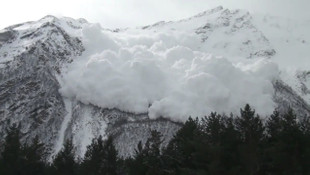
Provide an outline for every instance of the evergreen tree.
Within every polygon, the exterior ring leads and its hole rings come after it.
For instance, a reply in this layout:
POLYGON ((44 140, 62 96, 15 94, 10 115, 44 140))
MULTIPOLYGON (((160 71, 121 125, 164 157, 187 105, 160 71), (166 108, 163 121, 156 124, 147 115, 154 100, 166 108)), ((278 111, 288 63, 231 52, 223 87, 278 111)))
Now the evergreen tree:
POLYGON ((178 131, 174 137, 169 143, 167 147, 164 152, 165 161, 170 168, 168 171, 172 174, 180 174, 195 170, 200 171, 201 164, 198 160, 201 153, 197 150, 202 148, 206 146, 203 142, 202 138, 202 134, 198 119, 194 120, 190 117, 185 123, 182 128, 178 131))
POLYGON ((167 147, 162 149, 162 136, 160 132, 153 130, 143 146, 141 140, 135 151, 135 156, 124 160, 118 157, 118 153, 113 144, 113 138, 109 137, 104 141, 102 137, 93 140, 87 148, 84 158, 80 164, 75 161, 75 151, 71 140, 66 141, 63 148, 56 156, 50 167, 44 163, 46 155, 44 146, 36 136, 30 144, 21 145, 20 140, 21 135, 19 128, 15 125, 9 128, 3 144, 0 149, 4 151, 0 155, 0 175, 37 175, 41 174, 60 175, 73 175, 77 174, 84 175, 111 175, 122 174, 145 175, 175 175, 179 174, 202 175, 208 174, 221 175, 278 174, 284 175, 297 174, 310 174, 310 117, 298 118, 291 108, 284 115, 276 111, 267 119, 264 126, 260 118, 250 106, 246 105, 240 112, 240 117, 221 115, 214 113, 200 120, 189 118, 170 141, 167 147))
POLYGON ((233 115, 229 117, 225 116, 224 118, 225 128, 222 135, 222 144, 221 151, 223 156, 222 161, 222 167, 223 171, 222 172, 223 174, 232 175, 240 175, 242 171, 241 172, 242 167, 240 158, 239 149, 240 145, 242 142, 239 135, 240 135, 236 128, 235 123, 235 119, 233 115))
POLYGON ((207 161, 205 160, 204 166, 208 165, 207 166, 207 171, 211 174, 221 174, 219 175, 228 174, 239 174, 238 168, 238 161, 236 151, 240 142, 238 140, 238 135, 235 129, 233 122, 233 118, 229 118, 225 115, 220 115, 212 112, 209 116, 202 119, 202 124, 205 138, 201 140, 206 140, 205 146, 199 152, 204 154, 201 154, 202 158, 200 159, 206 158, 210 159, 207 161))
POLYGON ((55 173, 55 174, 62 175, 75 175, 77 171, 77 167, 78 167, 75 161, 75 154, 74 147, 72 141, 72 139, 70 139, 66 141, 63 148, 56 156, 52 164, 52 167, 55 173))
POLYGON ((211 113, 209 116, 202 119, 202 123, 204 132, 205 133, 209 143, 215 144, 219 144, 221 141, 222 135, 225 129, 225 126, 224 119, 222 116, 215 113, 211 113))
MULTIPOLYGON (((266 129, 268 134, 269 139, 276 139, 279 138, 280 135, 283 129, 282 123, 281 119, 280 114, 278 111, 274 111, 272 115, 268 118, 266 125, 266 129)), ((274 140, 270 140, 272 141, 274 140)))
POLYGON ((264 171, 272 173, 281 171, 278 166, 274 166, 279 163, 276 162, 280 162, 282 158, 277 155, 278 150, 277 149, 279 148, 278 144, 280 144, 281 140, 281 135, 283 131, 283 124, 282 120, 278 111, 274 111, 273 113, 268 119, 266 123, 267 139, 265 144, 264 157, 264 171))
POLYGON ((5 139, 4 147, 3 151, 1 155, 1 161, 0 166, 1 164, 0 170, 0 174, 11 175, 17 175, 22 174, 22 152, 20 140, 20 127, 15 124, 11 126, 7 132, 7 135, 5 139))
POLYGON ((288 112, 283 115, 279 115, 278 113, 274 113, 267 122, 268 139, 267 148, 266 150, 268 154, 268 170, 270 173, 289 174, 302 174, 302 166, 303 162, 300 161, 302 156, 301 152, 303 149, 302 136, 303 136, 295 115, 292 109, 289 109, 288 112))
POLYGON ((255 174, 259 174, 259 173, 262 169, 261 165, 262 157, 262 147, 261 142, 264 137, 264 127, 260 118, 257 114, 255 117, 255 110, 250 109, 252 108, 248 104, 243 108, 245 109, 240 109, 240 114, 241 116, 236 118, 235 122, 236 128, 239 134, 240 140, 243 142, 240 145, 239 149, 241 164, 243 168, 243 174, 253 175, 255 174))
POLYGON ((129 167, 128 172, 129 170, 129 174, 134 175, 142 175, 147 173, 148 168, 145 162, 145 159, 147 155, 143 148, 143 145, 141 141, 139 141, 139 142, 136 149, 135 150, 135 154, 133 158, 131 158, 127 159, 127 166, 129 167))
POLYGON ((87 148, 82 165, 82 171, 80 171, 84 174, 95 175, 113 175, 117 174, 117 157, 118 153, 113 144, 113 140, 112 137, 107 137, 109 138, 105 141, 104 142, 102 136, 99 136, 98 139, 93 139, 92 143, 87 148))
POLYGON ((103 168, 105 173, 103 174, 110 175, 115 175, 117 174, 118 162, 118 153, 113 143, 113 137, 111 136, 109 136, 107 140, 104 143, 104 151, 105 155, 103 164, 103 168))
POLYGON ((87 151, 86 151, 82 165, 82 170, 83 174, 96 175, 104 174, 103 173, 104 154, 104 149, 103 140, 102 136, 100 136, 96 139, 93 139, 91 144, 87 147, 87 151))
POLYGON ((222 116, 215 113, 211 113, 208 117, 203 118, 201 123, 202 129, 204 135, 201 138, 200 142, 204 143, 202 144, 198 144, 202 146, 197 151, 199 152, 197 156, 199 164, 196 166, 200 166, 200 168, 203 168, 211 174, 223 174, 222 161, 222 136, 225 129, 224 121, 222 116))
POLYGON ((302 168, 302 174, 310 174, 310 166, 309 168, 310 162, 310 120, 309 116, 306 116, 301 119, 299 126, 300 124, 300 129, 302 134, 301 143, 302 147, 301 152, 301 160, 300 160, 302 168))
POLYGON ((147 155, 146 164, 148 168, 148 170, 147 174, 150 175, 158 175, 162 174, 161 170, 163 162, 162 163, 161 154, 160 148, 161 150, 162 137, 161 133, 155 130, 152 130, 151 132, 151 136, 147 141, 144 148, 147 155))
POLYGON ((281 165, 279 167, 286 171, 283 171, 288 174, 300 174, 302 170, 301 166, 302 162, 300 162, 302 146, 303 146, 301 141, 302 133, 300 129, 299 125, 297 121, 297 117, 292 109, 290 108, 287 113, 284 114, 282 123, 283 127, 283 131, 281 135, 281 140, 278 148, 276 149, 283 153, 282 156, 281 165))
POLYGON ((43 174, 45 170, 45 166, 44 159, 46 155, 45 153, 45 149, 44 144, 40 142, 38 137, 36 136, 30 145, 25 144, 22 148, 23 162, 23 174, 28 175, 41 175, 43 174))
POLYGON ((150 175, 160 175, 164 173, 163 170, 163 161, 161 155, 161 149, 162 137, 161 133, 155 130, 151 130, 151 135, 146 142, 144 147, 142 146, 142 142, 140 141, 135 152, 136 152, 136 154, 133 161, 132 159, 129 165, 130 166, 131 166, 130 170, 130 174, 145 175, 143 174, 150 175))

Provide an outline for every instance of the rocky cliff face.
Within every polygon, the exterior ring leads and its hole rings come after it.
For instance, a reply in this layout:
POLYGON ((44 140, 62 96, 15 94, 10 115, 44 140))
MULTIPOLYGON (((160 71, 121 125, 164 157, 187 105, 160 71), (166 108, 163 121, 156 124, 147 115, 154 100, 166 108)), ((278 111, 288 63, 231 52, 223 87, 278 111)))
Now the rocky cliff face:
MULTIPOLYGON (((141 115, 136 115, 116 110, 101 109, 91 105, 86 105, 73 100, 65 99, 59 92, 60 85, 57 78, 61 73, 62 66, 69 64, 85 50, 80 39, 71 35, 67 30, 79 30, 81 26, 74 26, 69 20, 56 18, 51 16, 48 16, 38 21, 21 24, 9 27, 0 32, 0 124, 0 129, 1 141, 5 137, 7 128, 13 124, 19 124, 23 135, 22 142, 29 142, 37 135, 51 150, 51 156, 60 149, 64 140, 72 137, 77 148, 79 155, 83 155, 87 145, 91 142, 91 139, 100 135, 107 135, 112 134, 116 136, 117 147, 120 151, 121 155, 127 156, 132 154, 136 145, 140 140, 145 141, 151 129, 160 130, 167 138, 171 138, 174 132, 178 129, 180 125, 166 120, 148 120, 147 114, 141 115), (66 32, 62 23, 69 24, 66 32)), ((73 21, 79 24, 81 22, 73 21)))
MULTIPOLYGON (((12 26, 0 31, 0 142, 5 137, 7 128, 13 124, 20 124, 22 133, 22 142, 28 142, 37 135, 51 150, 51 155, 59 151, 65 139, 72 138, 77 150, 78 156, 82 156, 93 138, 103 135, 114 135, 116 146, 122 156, 128 156, 132 155, 137 144, 140 140, 145 142, 149 135, 149 131, 156 129, 163 134, 166 143, 180 127, 181 123, 176 123, 166 119, 150 120, 147 113, 141 114, 136 114, 124 112, 117 109, 103 109, 90 104, 84 104, 74 99, 67 99, 58 92, 61 85, 59 78, 62 74, 62 68, 67 66, 85 51, 80 33, 83 26, 89 24, 84 20, 75 20, 68 18, 59 18, 48 16, 38 21, 20 24, 12 26)), ((189 30, 201 38, 203 49, 212 50, 216 53, 220 49, 227 49, 229 54, 236 54, 247 58, 260 57, 272 57, 276 52, 270 45, 267 38, 251 23, 251 17, 248 13, 226 10, 221 7, 198 15, 192 18, 175 22, 164 22, 144 27, 138 30, 149 30, 154 31, 167 29, 175 30, 181 26, 189 26, 183 30, 189 30), (244 40, 238 40, 238 44, 233 42, 232 38, 239 36, 243 33, 248 33, 250 39, 244 40), (219 40, 215 40, 219 35, 219 31, 225 35, 219 40), (206 21, 197 25, 197 19, 206 21)), ((273 82, 275 91, 274 100, 281 111, 285 111, 289 105, 303 115, 310 115, 310 105, 298 93, 279 79, 273 82)), ((298 76, 304 94, 309 96, 309 72, 304 72, 298 76)), ((119 30, 116 32, 123 32, 127 30, 119 30)))
POLYGON ((62 28, 54 23, 55 18, 47 17, 41 21, 39 26, 30 27, 24 30, 16 30, 16 28, 28 25, 36 25, 37 23, 22 24, 17 26, 9 27, 1 34, 2 38, 6 39, 1 48, 0 69, 0 118, 1 122, 0 129, 2 140, 5 135, 5 129, 10 125, 14 123, 20 124, 23 135, 23 141, 27 142, 31 140, 34 136, 39 135, 40 139, 52 147, 55 145, 55 140, 58 138, 60 127, 66 114, 63 98, 58 92, 59 84, 56 77, 62 65, 71 62, 74 57, 81 54, 84 49, 80 40, 77 38, 69 36, 62 28))

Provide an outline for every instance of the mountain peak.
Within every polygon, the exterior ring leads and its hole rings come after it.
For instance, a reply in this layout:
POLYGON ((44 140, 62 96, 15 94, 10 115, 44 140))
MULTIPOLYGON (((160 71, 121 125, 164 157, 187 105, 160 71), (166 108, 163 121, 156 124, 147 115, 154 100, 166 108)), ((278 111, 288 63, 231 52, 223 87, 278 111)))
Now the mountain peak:
POLYGON ((199 13, 193 17, 201 17, 201 16, 213 14, 223 10, 224 9, 223 6, 220 6, 216 7, 212 9, 207 10, 203 12, 199 13))
POLYGON ((50 22, 54 21, 59 20, 58 18, 52 15, 47 15, 45 16, 38 21, 52 21, 50 22))

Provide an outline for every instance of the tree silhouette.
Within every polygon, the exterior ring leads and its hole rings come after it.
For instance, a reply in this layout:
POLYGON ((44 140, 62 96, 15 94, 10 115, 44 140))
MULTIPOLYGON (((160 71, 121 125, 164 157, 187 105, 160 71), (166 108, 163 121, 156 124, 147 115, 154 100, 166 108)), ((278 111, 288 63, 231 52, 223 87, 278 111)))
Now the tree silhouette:
POLYGON ((4 147, 3 151, 1 155, 1 161, 0 174, 11 175, 23 174, 22 173, 22 158, 23 158, 20 140, 20 127, 14 124, 8 129, 6 138, 5 139, 4 147))
POLYGON ((92 143, 88 146, 84 157, 79 162, 75 161, 75 149, 70 139, 66 141, 63 148, 56 156, 51 165, 44 161, 47 156, 45 147, 36 136, 30 144, 20 144, 21 136, 19 127, 14 125, 9 128, 3 144, 0 149, 4 151, 0 155, 0 174, 7 175, 96 175, 116 175, 120 174, 139 175, 174 175, 181 174, 202 175, 206 174, 221 175, 241 175, 280 174, 285 175, 296 174, 310 174, 310 120, 309 115, 299 119, 291 108, 285 114, 275 111, 264 122, 248 104, 240 112, 240 116, 229 116, 213 113, 201 119, 195 119, 189 118, 176 133, 167 146, 163 147, 162 134, 155 130, 150 130, 150 136, 144 144, 140 141, 135 150, 135 155, 126 159, 120 158, 114 144, 113 137, 108 137, 105 141, 101 136, 92 140, 92 143))
POLYGON ((245 109, 240 109, 240 114, 241 116, 236 118, 235 122, 236 128, 239 134, 239 136, 242 142, 240 145, 239 149, 241 164, 243 168, 243 173, 251 175, 257 174, 261 171, 262 151, 261 142, 264 137, 264 127, 260 118, 258 115, 255 115, 255 110, 252 110, 249 104, 248 104, 243 108, 245 109))
POLYGON ((39 141, 39 137, 37 136, 31 141, 33 142, 29 145, 25 144, 22 148, 23 162, 23 174, 32 175, 39 175, 44 174, 45 168, 44 158, 46 157, 45 149, 44 144, 39 141))
POLYGON ((77 171, 77 165, 75 161, 75 154, 74 147, 72 141, 72 139, 68 139, 64 144, 63 148, 56 156, 52 164, 52 168, 54 169, 55 173, 55 174, 64 175, 75 175, 77 171))
POLYGON ((118 158, 117 157, 118 153, 114 146, 112 137, 108 137, 108 138, 105 142, 102 137, 103 136, 99 136, 97 139, 93 139, 92 143, 87 148, 82 165, 82 171, 84 174, 97 175, 113 175, 117 174, 117 162, 118 158))

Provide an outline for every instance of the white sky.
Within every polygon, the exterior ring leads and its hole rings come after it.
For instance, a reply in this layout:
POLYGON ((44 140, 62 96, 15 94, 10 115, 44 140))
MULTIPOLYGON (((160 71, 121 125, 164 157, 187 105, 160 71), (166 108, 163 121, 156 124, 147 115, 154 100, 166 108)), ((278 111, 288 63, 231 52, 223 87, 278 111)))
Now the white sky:
POLYGON ((2 0, 0 14, 0 29, 21 22, 37 20, 49 14, 59 16, 66 16, 76 18, 84 18, 91 22, 98 22, 105 28, 127 27, 131 27, 151 24, 163 20, 167 21, 185 18, 219 5, 232 9, 240 8, 249 10, 250 12, 261 13, 266 13, 277 16, 283 16, 293 18, 305 18, 310 19, 310 0, 26 0, 2 0))

